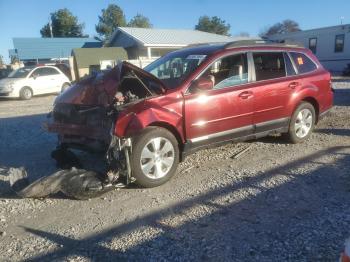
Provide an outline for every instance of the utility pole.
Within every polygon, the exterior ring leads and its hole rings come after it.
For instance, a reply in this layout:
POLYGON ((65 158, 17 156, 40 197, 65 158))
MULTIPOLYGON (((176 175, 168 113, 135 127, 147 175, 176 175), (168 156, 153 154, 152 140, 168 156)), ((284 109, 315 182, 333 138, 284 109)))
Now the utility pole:
POLYGON ((52 21, 50 16, 49 19, 49 25, 51 38, 53 38, 52 25, 52 21))
POLYGON ((341 22, 341 26, 343 24, 344 16, 342 16, 340 18, 341 22))

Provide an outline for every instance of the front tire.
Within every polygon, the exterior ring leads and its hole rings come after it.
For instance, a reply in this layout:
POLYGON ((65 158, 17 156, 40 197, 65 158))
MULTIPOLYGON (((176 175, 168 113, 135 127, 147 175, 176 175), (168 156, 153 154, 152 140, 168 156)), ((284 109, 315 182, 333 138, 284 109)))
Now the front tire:
POLYGON ((149 127, 138 137, 133 141, 133 151, 131 155, 131 164, 132 174, 135 179, 137 184, 145 188, 155 187, 163 184, 169 180, 175 173, 179 162, 179 149, 177 140, 174 135, 164 128, 156 127, 149 127))
POLYGON ((33 94, 32 90, 28 87, 23 87, 20 91, 20 98, 23 100, 30 100, 32 98, 33 94))
POLYGON ((310 136, 314 128, 316 116, 315 111, 315 109, 313 105, 307 102, 302 102, 296 109, 293 114, 290 122, 289 129, 288 133, 287 134, 289 140, 293 143, 300 143, 308 139, 310 136))

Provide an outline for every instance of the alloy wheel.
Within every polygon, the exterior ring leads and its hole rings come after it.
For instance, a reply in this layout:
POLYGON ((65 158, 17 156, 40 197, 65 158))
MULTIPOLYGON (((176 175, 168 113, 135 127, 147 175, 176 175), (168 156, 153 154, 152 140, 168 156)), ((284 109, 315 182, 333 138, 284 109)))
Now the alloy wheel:
POLYGON ((310 131, 312 127, 313 123, 313 117, 312 113, 309 109, 305 108, 306 109, 302 109, 298 114, 296 118, 295 125, 295 133, 297 137, 302 138, 306 137, 310 131))
POLYGON ((23 90, 23 97, 26 99, 30 99, 32 97, 32 93, 30 89, 26 88, 23 90))
POLYGON ((174 163, 175 159, 175 151, 173 146, 171 142, 167 139, 163 137, 157 137, 152 139, 146 144, 142 150, 141 155, 140 163, 141 165, 141 169, 145 176, 152 179, 159 179, 167 175, 174 163))

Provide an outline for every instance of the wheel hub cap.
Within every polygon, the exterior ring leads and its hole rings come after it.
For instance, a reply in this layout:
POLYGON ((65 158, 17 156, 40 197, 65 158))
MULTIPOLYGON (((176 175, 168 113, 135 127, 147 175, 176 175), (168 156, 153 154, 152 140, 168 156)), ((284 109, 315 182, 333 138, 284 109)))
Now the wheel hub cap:
POLYGON ((149 178, 154 179, 158 179, 163 177, 169 172, 173 165, 175 158, 174 159, 175 153, 174 148, 172 144, 168 139, 162 137, 158 137, 150 140, 144 147, 141 153, 141 157, 140 161, 141 167, 142 172, 149 178))
POLYGON ((295 123, 295 132, 297 137, 302 138, 306 137, 309 133, 312 127, 313 121, 313 117, 312 112, 308 109, 302 109, 298 114, 295 123))

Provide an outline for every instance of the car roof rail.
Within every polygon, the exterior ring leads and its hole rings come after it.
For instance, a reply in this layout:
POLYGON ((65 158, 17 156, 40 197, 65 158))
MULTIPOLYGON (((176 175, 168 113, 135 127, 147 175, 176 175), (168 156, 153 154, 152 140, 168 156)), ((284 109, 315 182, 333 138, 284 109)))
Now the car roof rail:
POLYGON ((288 47, 305 47, 300 43, 299 43, 287 40, 280 41, 276 41, 265 39, 253 39, 251 40, 240 40, 227 43, 224 45, 224 49, 235 48, 233 47, 252 46, 269 46, 288 47))
POLYGON ((185 47, 185 48, 189 47, 193 47, 205 45, 218 45, 222 44, 221 45, 225 43, 222 42, 200 42, 202 43, 197 43, 189 44, 186 46, 185 47))

